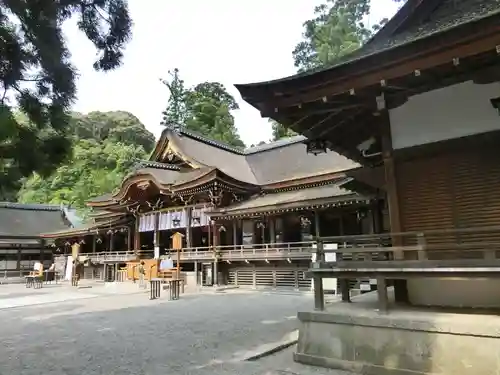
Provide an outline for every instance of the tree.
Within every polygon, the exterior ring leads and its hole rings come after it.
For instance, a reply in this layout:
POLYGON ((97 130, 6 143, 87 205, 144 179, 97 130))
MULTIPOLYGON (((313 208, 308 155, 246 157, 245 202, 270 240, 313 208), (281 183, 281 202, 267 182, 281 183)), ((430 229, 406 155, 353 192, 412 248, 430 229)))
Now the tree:
POLYGON ((67 111, 76 96, 75 73, 61 30, 62 22, 74 15, 79 16, 78 27, 96 47, 98 55, 93 67, 99 71, 109 71, 119 66, 122 60, 124 47, 131 34, 131 21, 126 0, 47 0, 31 1, 5 0, 0 2, 0 153, 0 199, 9 198, 18 185, 21 178, 35 171, 46 177, 68 157, 71 147, 68 132, 69 117, 67 111), (29 120, 20 122, 14 112, 16 106, 29 120))
POLYGON ((284 126, 276 121, 272 119, 268 119, 271 124, 272 128, 272 141, 276 141, 282 138, 292 137, 293 136, 297 134, 292 130, 284 126))
POLYGON ((95 111, 84 115, 77 113, 72 113, 70 122, 74 137, 78 139, 93 139, 99 141, 103 141, 108 140, 117 143, 121 143, 129 145, 141 145, 148 153, 152 150, 155 144, 155 138, 135 116, 128 112, 124 111, 117 111, 103 112, 95 111))
POLYGON ((168 71, 168 73, 171 78, 170 80, 160 79, 160 81, 169 89, 169 96, 167 108, 162 113, 163 117, 161 125, 170 126, 174 128, 178 128, 184 125, 186 117, 186 110, 185 101, 186 91, 184 81, 179 76, 179 69, 177 67, 172 71, 168 71))
POLYGON ((72 158, 57 168, 53 174, 47 177, 35 173, 25 181, 18 195, 19 201, 33 203, 59 203, 70 204, 81 211, 86 212, 85 202, 90 198, 112 192, 121 184, 123 179, 129 172, 138 159, 145 159, 147 155, 146 151, 151 150, 154 144, 154 137, 136 117, 127 112, 117 111, 113 112, 92 112, 87 115, 72 113, 75 128, 79 129, 72 138, 73 146, 72 158))
MULTIPOLYGON (((332 64, 340 58, 358 49, 380 26, 379 24, 369 28, 364 24, 363 19, 370 13, 370 0, 326 0, 326 3, 316 7, 314 11, 315 17, 304 23, 303 41, 297 44, 292 53, 295 66, 301 72, 332 64)), ((406 0, 393 0, 399 2, 403 2, 406 0)), ((383 24, 388 20, 382 20, 383 24)))
POLYGON ((163 113, 164 117, 162 124, 170 126, 174 128, 183 128, 197 132, 211 139, 223 142, 236 147, 245 147, 238 134, 231 111, 239 109, 239 107, 233 96, 227 92, 226 88, 220 82, 204 82, 186 90, 184 85, 184 81, 180 79, 178 68, 168 74, 170 74, 170 80, 161 80, 169 89, 170 95, 166 109, 163 113))

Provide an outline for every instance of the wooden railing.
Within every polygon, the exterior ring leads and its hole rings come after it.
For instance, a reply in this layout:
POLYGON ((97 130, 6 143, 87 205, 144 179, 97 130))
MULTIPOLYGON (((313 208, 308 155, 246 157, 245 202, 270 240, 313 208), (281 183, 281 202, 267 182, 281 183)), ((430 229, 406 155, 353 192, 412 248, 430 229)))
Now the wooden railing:
POLYGON ((387 309, 387 280, 407 279, 412 277, 469 278, 486 278, 500 275, 500 226, 485 227, 394 233, 370 235, 327 237, 317 238, 316 260, 308 274, 314 278, 315 292, 315 308, 321 311, 324 307, 324 299, 321 280, 325 277, 338 277, 343 301, 349 301, 349 291, 348 280, 353 278, 368 277, 377 279, 377 287, 381 309, 387 309), (328 253, 335 253, 335 259, 328 259, 328 253), (328 249, 327 244, 335 244, 336 249, 328 249))
POLYGON ((115 262, 126 262, 136 260, 139 256, 139 252, 129 251, 116 251, 112 252, 87 253, 81 253, 78 255, 82 257, 86 257, 94 263, 115 262))
MULTIPOLYGON (((212 260, 217 259, 223 261, 229 261, 260 259, 264 260, 289 259, 311 259, 311 255, 315 251, 313 248, 314 242, 307 242, 275 243, 248 245, 232 245, 209 247, 198 247, 184 248, 180 250, 181 261, 198 260, 212 260)), ((139 251, 123 251, 92 253, 81 253, 80 256, 88 257, 93 263, 114 262, 124 262, 136 260, 140 258, 147 258, 152 256, 154 250, 143 250, 139 251)), ((176 250, 170 250, 173 259, 176 260, 176 250)))
POLYGON ((422 267, 429 266, 447 266, 467 264, 473 266, 479 264, 492 265, 496 260, 500 261, 500 226, 491 226, 489 227, 456 229, 450 230, 438 230, 422 232, 409 232, 351 236, 326 237, 318 238, 318 253, 317 263, 326 263, 330 268, 343 266, 351 268, 384 267, 392 265, 397 266, 401 265, 422 267), (336 258, 334 262, 327 262, 324 255, 329 253, 336 253, 336 258), (329 243, 337 244, 337 249, 327 250, 324 246, 329 243))
POLYGON ((216 258, 223 261, 230 261, 243 260, 260 259, 264 260, 269 259, 311 259, 311 255, 313 251, 313 242, 295 242, 291 243, 276 243, 245 245, 230 245, 211 247, 183 248, 181 251, 181 260, 193 259, 194 260, 210 260, 216 258))

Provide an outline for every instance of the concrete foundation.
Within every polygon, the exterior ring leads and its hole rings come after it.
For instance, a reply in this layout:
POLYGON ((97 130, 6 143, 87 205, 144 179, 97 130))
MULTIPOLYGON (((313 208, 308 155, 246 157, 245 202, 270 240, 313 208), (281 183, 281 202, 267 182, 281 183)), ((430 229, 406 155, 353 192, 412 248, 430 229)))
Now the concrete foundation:
POLYGON ((457 375, 500 374, 500 316, 485 311, 477 312, 438 311, 424 308, 400 307, 391 306, 393 310, 386 314, 377 311, 375 307, 376 297, 373 292, 355 298, 351 304, 337 302, 329 306, 326 312, 299 312, 300 327, 297 351, 294 355, 295 361, 307 364, 350 371, 361 374, 386 375, 414 375, 418 374, 447 375, 452 374, 457 375))

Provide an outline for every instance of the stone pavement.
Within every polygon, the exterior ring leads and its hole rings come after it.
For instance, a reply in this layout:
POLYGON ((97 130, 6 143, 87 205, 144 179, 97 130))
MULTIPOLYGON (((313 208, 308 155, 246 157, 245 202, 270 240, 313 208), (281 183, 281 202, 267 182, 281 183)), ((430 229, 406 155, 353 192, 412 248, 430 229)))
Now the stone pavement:
MULTIPOLYGON (((3 373, 30 375, 48 374, 57 375, 75 374, 84 375, 107 374, 133 375, 180 374, 205 375, 210 374, 266 375, 279 374, 342 374, 324 369, 311 368, 293 363, 290 350, 253 362, 241 362, 242 353, 246 353, 267 343, 278 341, 297 328, 296 311, 310 308, 312 301, 311 296, 289 295, 266 295, 261 293, 187 294, 177 301, 169 301, 165 299, 150 301, 145 294, 108 294, 91 289, 72 291, 75 295, 97 295, 91 298, 82 298, 17 308, 0 309, 0 319, 3 323, 0 338, 3 348, 0 352, 0 367, 3 373)), ((0 286, 0 301, 25 297, 6 298, 4 289, 0 286)), ((52 294, 63 293, 64 286, 52 294)))

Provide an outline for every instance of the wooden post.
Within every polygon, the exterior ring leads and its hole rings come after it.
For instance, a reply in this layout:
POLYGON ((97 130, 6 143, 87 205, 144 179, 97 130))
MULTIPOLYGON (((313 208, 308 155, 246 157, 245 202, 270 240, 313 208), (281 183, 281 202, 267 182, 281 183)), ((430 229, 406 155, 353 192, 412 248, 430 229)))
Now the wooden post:
POLYGON ((316 276, 313 276, 314 288, 314 300, 315 310, 321 311, 324 310, 324 296, 323 283, 323 279, 322 277, 318 275, 318 276, 314 275, 316 276))
POLYGON ((275 218, 273 217, 269 217, 268 221, 269 225, 270 243, 274 244, 275 242, 276 244, 276 233, 275 222, 275 218))
POLYGON ((350 292, 349 279, 342 278, 344 279, 339 279, 339 281, 341 292, 341 296, 342 302, 351 302, 350 296, 350 292))
POLYGON ((315 236, 316 238, 320 237, 320 218, 319 211, 317 210, 314 211, 315 229, 315 236))
POLYGON ((186 222, 186 247, 191 249, 192 245, 192 207, 187 207, 185 208, 186 222))
POLYGON ((388 297, 386 279, 383 277, 378 276, 380 277, 377 277, 377 288, 378 302, 380 311, 385 312, 389 311, 388 310, 388 297))
POLYGON ((158 229, 159 225, 159 215, 157 212, 153 214, 155 215, 154 219, 154 226, 153 239, 154 253, 154 257, 155 259, 159 259, 160 255, 159 244, 159 233, 158 229))
POLYGON ((45 247, 45 239, 41 238, 39 242, 40 246, 40 261, 43 266, 44 257, 45 247))
POLYGON ((179 232, 175 232, 171 237, 172 241, 172 249, 177 250, 176 272, 176 277, 178 281, 180 278, 180 250, 182 249, 182 245, 184 236, 183 234, 179 232))
MULTIPOLYGON (((393 150, 390 126, 389 112, 385 111, 381 114, 382 146, 382 152, 386 185, 391 231, 393 233, 399 233, 403 231, 400 213, 396 173, 396 167, 393 155, 393 150)), ((398 302, 407 302, 408 298, 407 281, 403 279, 394 280, 394 286, 395 300, 398 302)), ((398 236, 392 239, 392 245, 400 247, 403 245, 402 237, 398 236)), ((400 250, 394 252, 394 256, 395 260, 400 260, 404 258, 404 253, 400 250)))
POLYGON ((132 235, 130 227, 127 227, 127 251, 131 251, 132 249, 132 235))
POLYGON ((112 230, 110 230, 109 239, 109 250, 110 252, 114 250, 114 234, 112 230))
POLYGON ((92 240, 92 253, 96 253, 96 235, 94 234, 91 236, 92 240))
POLYGON ((238 243, 238 226, 237 228, 238 223, 237 219, 233 219, 232 225, 233 233, 233 245, 235 249, 236 247, 236 246, 238 243))
POLYGON ((135 217, 136 220, 135 224, 134 243, 134 249, 137 250, 141 250, 140 232, 139 231, 140 217, 141 216, 137 215, 135 217))

